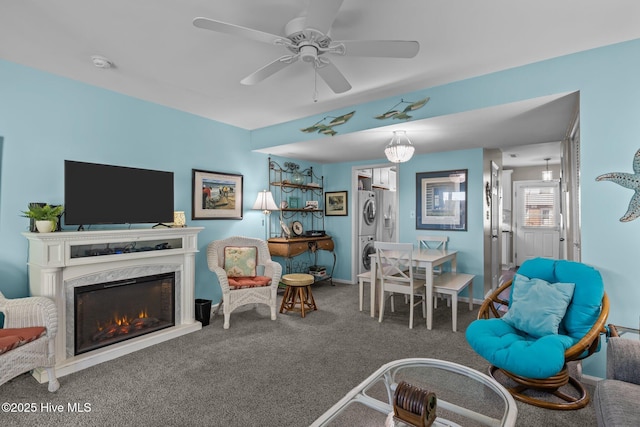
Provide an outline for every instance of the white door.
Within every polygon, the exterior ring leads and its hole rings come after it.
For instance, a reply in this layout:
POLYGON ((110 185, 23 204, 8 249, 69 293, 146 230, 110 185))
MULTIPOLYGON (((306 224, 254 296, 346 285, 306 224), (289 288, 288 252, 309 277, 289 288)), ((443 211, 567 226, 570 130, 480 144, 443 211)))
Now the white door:
POLYGON ((558 259, 560 254, 560 200, 559 196, 560 190, 558 181, 520 181, 515 183, 513 199, 516 215, 514 226, 515 236, 514 248, 516 265, 519 266, 528 259, 538 257, 558 259))
POLYGON ((491 180, 490 189, 491 193, 490 220, 490 229, 491 234, 490 238, 491 250, 491 279, 492 289, 496 289, 498 287, 498 283, 501 270, 501 260, 499 248, 500 243, 499 238, 500 231, 499 226, 501 218, 499 191, 499 182, 500 168, 495 162, 491 161, 491 180))

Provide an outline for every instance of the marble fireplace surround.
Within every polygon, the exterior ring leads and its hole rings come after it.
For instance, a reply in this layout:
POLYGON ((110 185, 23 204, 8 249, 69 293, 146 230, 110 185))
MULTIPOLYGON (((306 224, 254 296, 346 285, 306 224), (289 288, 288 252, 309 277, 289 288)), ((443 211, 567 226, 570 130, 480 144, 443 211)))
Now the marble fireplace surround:
MULTIPOLYGON (((201 329, 201 323, 194 320, 195 255, 197 251, 197 234, 201 231, 201 227, 112 230, 42 233, 22 233, 29 241, 29 281, 31 294, 50 297, 55 301, 58 313, 58 332, 55 339, 56 375, 60 377, 170 339, 201 329), (175 325, 167 328, 78 355, 74 356, 74 288, 89 285, 171 272, 175 272, 175 325), (156 249, 157 244, 161 246, 168 242, 169 248, 156 249), (126 251, 119 250, 126 247, 126 251)), ((40 383, 48 380, 46 371, 38 369, 32 374, 40 383)))

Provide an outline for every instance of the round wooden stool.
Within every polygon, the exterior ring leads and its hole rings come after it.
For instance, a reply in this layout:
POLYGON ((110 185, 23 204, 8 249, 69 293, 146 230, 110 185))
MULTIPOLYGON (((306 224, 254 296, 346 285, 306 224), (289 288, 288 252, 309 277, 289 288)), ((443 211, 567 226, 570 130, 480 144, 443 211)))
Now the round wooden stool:
POLYGON ((281 280, 286 286, 279 312, 282 313, 285 311, 300 311, 303 318, 305 317, 305 310, 318 310, 312 293, 311 286, 314 282, 314 276, 308 274, 296 273, 294 274, 287 274, 282 276, 281 280))

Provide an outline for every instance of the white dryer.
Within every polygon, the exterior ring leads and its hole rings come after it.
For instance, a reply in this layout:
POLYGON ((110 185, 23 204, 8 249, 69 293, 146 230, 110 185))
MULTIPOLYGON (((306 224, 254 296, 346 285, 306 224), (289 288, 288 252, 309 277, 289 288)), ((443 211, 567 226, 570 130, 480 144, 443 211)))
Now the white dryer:
POLYGON ((358 250, 359 262, 358 274, 366 272, 371 270, 371 262, 370 255, 375 253, 375 249, 374 245, 375 237, 373 236, 359 236, 359 246, 358 250))
POLYGON ((359 220, 359 236, 375 236, 377 224, 377 217, 376 194, 372 191, 358 191, 358 202, 359 210, 358 208, 359 220))

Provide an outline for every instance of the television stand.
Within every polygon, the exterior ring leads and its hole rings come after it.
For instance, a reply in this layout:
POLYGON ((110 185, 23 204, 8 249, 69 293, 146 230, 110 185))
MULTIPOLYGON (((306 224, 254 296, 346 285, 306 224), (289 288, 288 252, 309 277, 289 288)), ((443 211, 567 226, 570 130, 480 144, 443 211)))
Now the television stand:
POLYGON ((163 223, 158 223, 153 226, 152 225, 152 229, 154 229, 158 227, 172 228, 171 225, 163 223))

